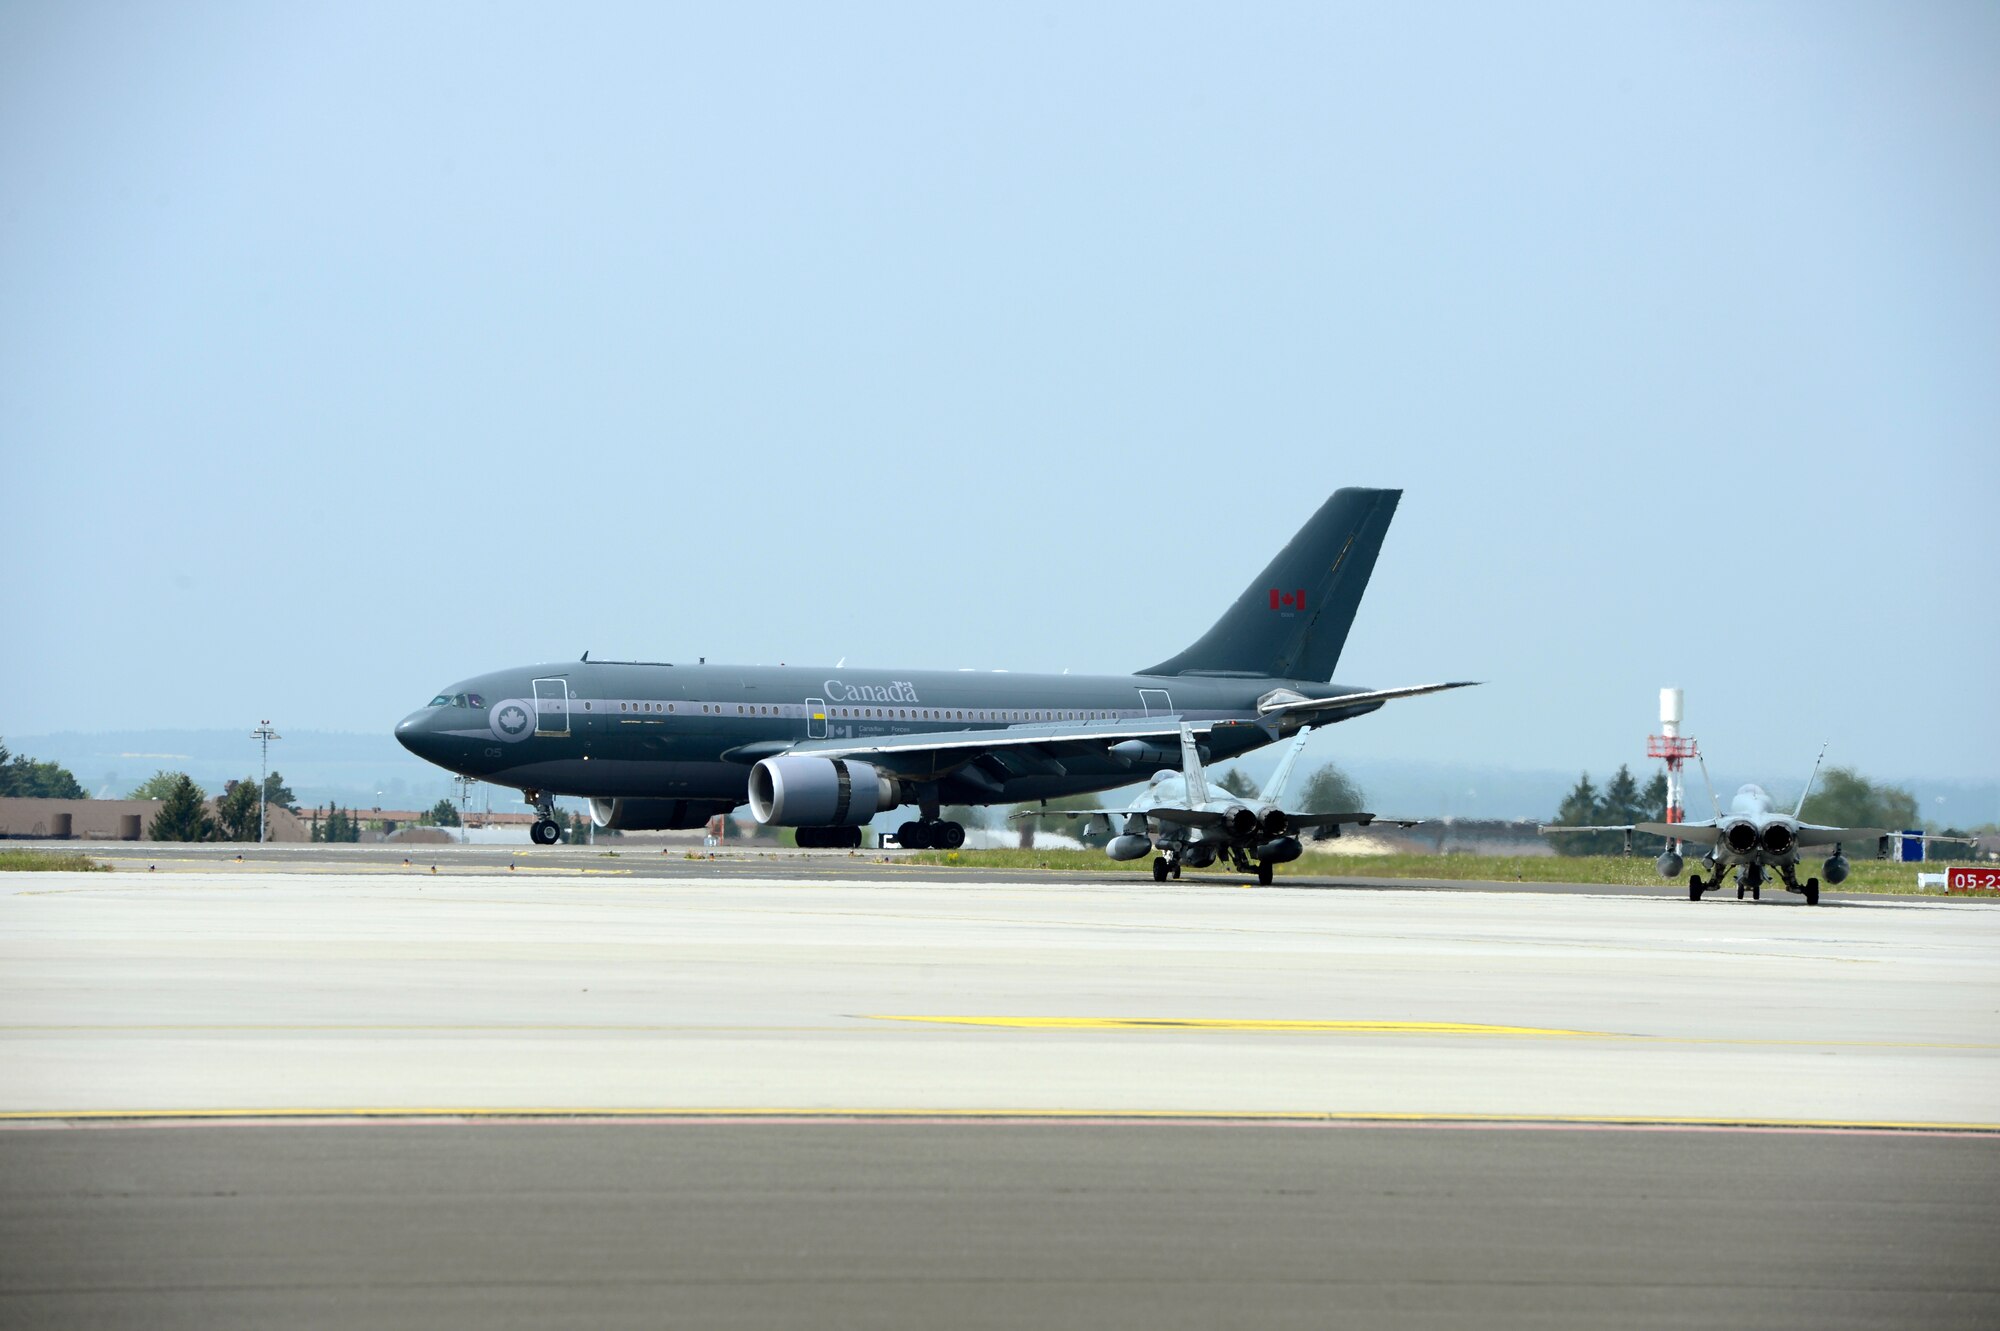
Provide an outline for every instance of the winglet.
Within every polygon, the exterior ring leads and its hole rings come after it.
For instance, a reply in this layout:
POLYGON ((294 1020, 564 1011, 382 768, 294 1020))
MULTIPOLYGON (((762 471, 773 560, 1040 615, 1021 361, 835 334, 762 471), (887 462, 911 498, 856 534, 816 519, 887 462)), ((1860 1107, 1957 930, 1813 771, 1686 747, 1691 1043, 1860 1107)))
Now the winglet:
POLYGON ((1793 816, 1794 820, 1801 819, 1804 806, 1811 792, 1817 773, 1823 761, 1826 750, 1831 741, 1823 742, 1822 748, 1802 792, 1793 816))
POLYGON ((1198 809, 1209 801, 1204 772, 1191 724, 1183 722, 1180 727, 1183 767, 1187 788, 1187 798, 1190 809, 1198 809))

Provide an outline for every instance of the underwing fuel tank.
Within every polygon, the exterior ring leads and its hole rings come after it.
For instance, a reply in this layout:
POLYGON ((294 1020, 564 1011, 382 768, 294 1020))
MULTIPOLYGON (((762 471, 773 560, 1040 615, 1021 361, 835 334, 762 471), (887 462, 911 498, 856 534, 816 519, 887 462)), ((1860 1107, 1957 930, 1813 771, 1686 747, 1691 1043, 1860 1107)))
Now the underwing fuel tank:
POLYGON ((1849 876, 1851 865, 1844 855, 1836 854, 1824 863, 1822 871, 1829 884, 1839 884, 1849 876))
POLYGON ((1285 863, 1298 859, 1302 853, 1302 845, 1296 837, 1286 836, 1275 839, 1260 846, 1255 853, 1255 858, 1272 863, 1285 863))
POLYGON ((1106 847, 1107 854, 1113 859, 1119 861, 1128 861, 1141 858, 1150 853, 1153 848, 1149 836, 1127 834, 1112 838, 1106 847))
POLYGON ((1662 878, 1673 879, 1680 875, 1684 867, 1683 857, 1669 849, 1660 855, 1655 862, 1656 868, 1662 878))

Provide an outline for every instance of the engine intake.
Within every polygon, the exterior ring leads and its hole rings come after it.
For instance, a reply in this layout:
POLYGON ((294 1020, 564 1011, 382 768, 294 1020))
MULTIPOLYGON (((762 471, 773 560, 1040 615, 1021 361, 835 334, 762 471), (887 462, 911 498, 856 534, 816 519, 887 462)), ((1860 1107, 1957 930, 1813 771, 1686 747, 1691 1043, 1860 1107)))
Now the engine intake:
POLYGON ((788 755, 760 760, 752 769, 749 781, 749 801, 752 814, 760 824, 787 826, 861 826, 883 811, 903 803, 899 781, 870 764, 839 758, 788 755))

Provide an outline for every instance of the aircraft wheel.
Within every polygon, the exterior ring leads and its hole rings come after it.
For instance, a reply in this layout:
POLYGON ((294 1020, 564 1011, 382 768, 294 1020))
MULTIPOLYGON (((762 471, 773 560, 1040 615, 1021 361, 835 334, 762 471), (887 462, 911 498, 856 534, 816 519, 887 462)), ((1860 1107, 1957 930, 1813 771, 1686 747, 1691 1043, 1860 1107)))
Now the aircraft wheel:
POLYGON ((852 849, 858 849, 862 846, 863 830, 859 825, 841 829, 837 835, 836 843, 839 848, 852 849))
POLYGON ((1152 864, 1152 876, 1156 882, 1162 882, 1167 879, 1169 870, 1168 861, 1163 857, 1156 857, 1152 864))
POLYGON ((1697 874, 1689 877, 1689 898, 1692 902, 1701 900, 1705 889, 1701 877, 1697 874))
POLYGON ((1739 883, 1736 889, 1736 897, 1739 901, 1745 898, 1745 888, 1739 883))
POLYGON ((1761 886, 1753 886, 1750 890, 1752 900, 1761 901, 1761 886))
POLYGON ((1257 866, 1257 878, 1260 885, 1268 886, 1272 883, 1274 874, 1273 865, 1268 861, 1260 861, 1257 866))
POLYGON ((1805 901, 1808 906, 1816 906, 1819 901, 1819 881, 1815 878, 1811 878, 1805 883, 1803 891, 1805 901))
POLYGON ((932 832, 935 839, 934 843, 938 848, 946 850, 956 850, 963 846, 965 839, 965 831, 962 825, 954 821, 942 821, 934 825, 932 832))
POLYGON ((1170 870, 1170 874, 1171 878, 1177 881, 1181 878, 1182 864, 1177 860, 1172 863, 1170 870))
POLYGON ((531 828, 531 839, 536 845, 555 845, 560 838, 560 828, 553 818, 544 817, 536 821, 531 828))
POLYGON ((917 821, 908 821, 901 825, 897 833, 898 844, 905 849, 927 849, 930 845, 927 826, 917 821))

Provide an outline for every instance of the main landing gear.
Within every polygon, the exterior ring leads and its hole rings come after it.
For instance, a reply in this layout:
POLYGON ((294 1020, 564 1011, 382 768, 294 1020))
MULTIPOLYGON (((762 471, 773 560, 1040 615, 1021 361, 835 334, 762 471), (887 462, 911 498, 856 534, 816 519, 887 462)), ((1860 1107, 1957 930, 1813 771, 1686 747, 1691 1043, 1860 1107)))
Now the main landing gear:
POLYGON ((1785 866, 1780 870, 1787 890, 1802 895, 1807 906, 1817 906, 1819 899, 1819 881, 1816 877, 1806 879, 1803 885, 1799 882, 1792 866, 1785 866))
POLYGON ((930 849, 955 850, 963 846, 965 838, 964 826, 954 821, 930 818, 908 821, 901 825, 896 834, 898 845, 906 849, 930 849))
POLYGON ((1163 882, 1170 878, 1177 880, 1181 877, 1181 860, 1177 857, 1159 856, 1152 861, 1152 875, 1155 882, 1163 882))

